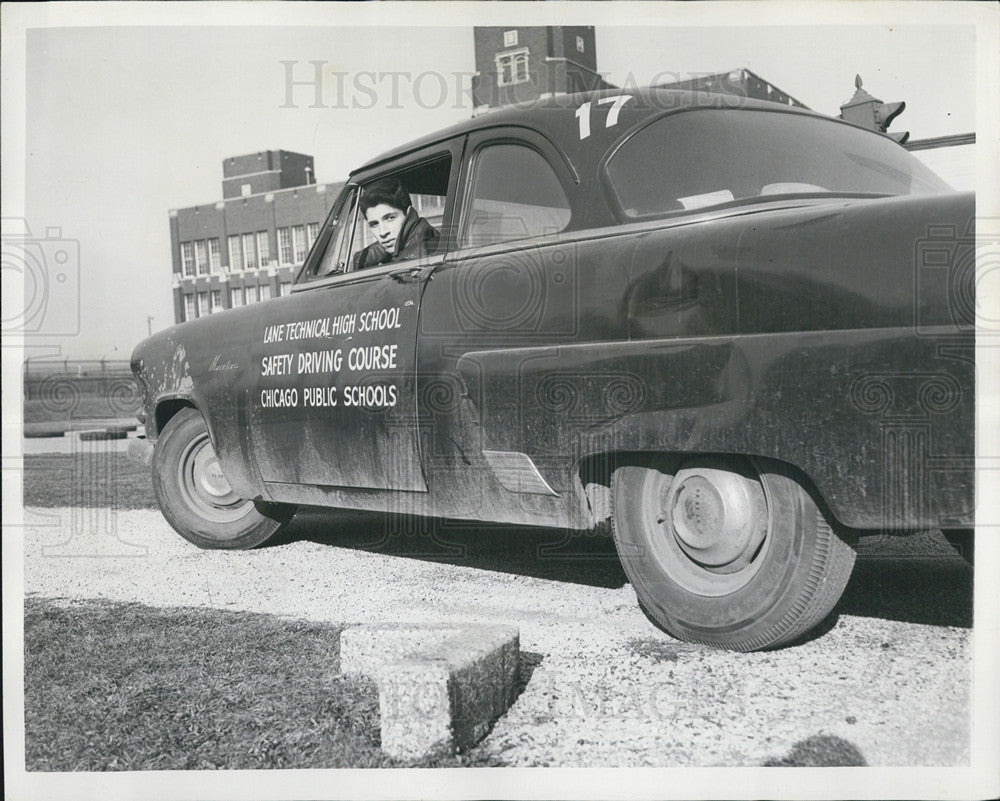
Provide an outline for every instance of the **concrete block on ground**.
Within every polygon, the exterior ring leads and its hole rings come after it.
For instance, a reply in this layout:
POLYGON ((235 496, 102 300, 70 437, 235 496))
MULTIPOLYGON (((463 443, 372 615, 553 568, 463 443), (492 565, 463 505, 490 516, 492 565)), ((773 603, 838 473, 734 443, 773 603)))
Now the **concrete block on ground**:
POLYGON ((519 635, 516 627, 493 625, 445 626, 365 626, 346 629, 341 636, 341 670, 346 673, 361 673, 375 679, 379 689, 382 750, 395 758, 413 760, 467 748, 482 738, 494 720, 506 712, 514 698, 519 658, 519 635))
POLYGON ((375 680, 380 667, 386 663, 400 661, 413 654, 425 652, 458 635, 465 627, 453 624, 405 625, 397 624, 352 626, 342 631, 340 641, 340 669, 343 674, 361 674, 375 680))
POLYGON ((127 439, 127 432, 108 429, 96 430, 81 431, 78 436, 80 441, 105 441, 123 439, 127 439))
POLYGON ((42 438, 63 437, 68 428, 68 424, 64 423, 25 423, 23 429, 23 436, 26 438, 42 438))
POLYGON ((448 664, 427 660, 414 660, 385 664, 380 670, 377 678, 381 726, 381 748, 386 754, 400 759, 415 760, 425 757, 453 753, 458 746, 454 739, 453 728, 450 672, 448 664))

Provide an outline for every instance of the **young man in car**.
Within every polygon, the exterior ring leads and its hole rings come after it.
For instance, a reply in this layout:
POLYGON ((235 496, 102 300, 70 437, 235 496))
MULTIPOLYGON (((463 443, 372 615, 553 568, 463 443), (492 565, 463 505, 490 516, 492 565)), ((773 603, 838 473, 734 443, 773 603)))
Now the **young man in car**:
POLYGON ((419 216, 413 207, 408 193, 398 179, 386 178, 375 182, 363 190, 360 203, 361 211, 376 241, 366 247, 355 257, 354 269, 362 269, 398 261, 420 258, 435 252, 441 235, 427 221, 419 216))

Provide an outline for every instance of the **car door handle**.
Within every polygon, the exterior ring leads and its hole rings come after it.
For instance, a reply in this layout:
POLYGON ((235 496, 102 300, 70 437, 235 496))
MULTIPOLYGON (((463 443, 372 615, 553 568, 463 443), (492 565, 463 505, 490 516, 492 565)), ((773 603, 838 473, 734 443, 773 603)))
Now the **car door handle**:
POLYGON ((408 268, 388 273, 389 276, 400 283, 416 283, 426 279, 430 280, 434 266, 420 268, 416 267, 408 268))

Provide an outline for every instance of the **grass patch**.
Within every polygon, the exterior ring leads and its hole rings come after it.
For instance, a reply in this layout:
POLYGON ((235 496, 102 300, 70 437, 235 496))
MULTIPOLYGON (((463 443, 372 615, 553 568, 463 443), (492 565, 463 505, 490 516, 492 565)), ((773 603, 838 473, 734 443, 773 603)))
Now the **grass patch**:
POLYGON ((28 598, 25 611, 25 691, 26 767, 30 770, 109 770, 318 767, 379 765, 383 759, 378 747, 377 693, 372 685, 339 677, 339 629, 333 626, 291 621, 265 615, 194 609, 155 610, 135 604, 92 602, 67 606, 48 600, 28 598))
MULTIPOLYGON (((378 767, 400 767, 379 750, 378 694, 373 682, 339 676, 339 626, 289 620, 270 615, 186 608, 162 610, 131 604, 100 601, 73 602, 28 598, 25 603, 25 705, 26 769, 33 771, 378 767)), ((420 764, 424 767, 454 767, 473 763, 465 757, 447 757, 420 764)))
POLYGON ((76 506, 128 509, 158 508, 152 488, 151 470, 130 460, 125 453, 61 454, 25 455, 23 462, 24 506, 53 507, 76 506))
POLYGON ((36 399, 23 401, 23 423, 31 423, 52 422, 107 418, 132 418, 140 411, 140 404, 137 400, 134 405, 104 396, 87 396, 76 399, 71 403, 61 404, 55 401, 36 399))

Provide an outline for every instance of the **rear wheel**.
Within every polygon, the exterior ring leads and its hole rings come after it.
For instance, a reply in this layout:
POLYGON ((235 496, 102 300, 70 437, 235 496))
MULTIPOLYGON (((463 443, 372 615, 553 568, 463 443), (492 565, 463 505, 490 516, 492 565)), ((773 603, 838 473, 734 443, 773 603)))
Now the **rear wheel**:
POLYGON ((646 613, 656 622, 679 639, 742 651, 760 650, 790 642, 818 624, 832 610, 848 582, 856 552, 834 532, 807 492, 792 478, 779 469, 760 470, 754 461, 701 458, 688 461, 674 471, 635 466, 620 467, 612 477, 614 538, 624 568, 646 613))
POLYGON ((262 544, 277 532, 293 516, 295 508, 287 505, 250 501, 236 496, 223 473, 202 415, 194 409, 183 409, 174 416, 164 428, 156 444, 153 456, 153 478, 154 490, 161 510, 168 522, 183 537, 199 547, 209 549, 249 549, 262 544))

